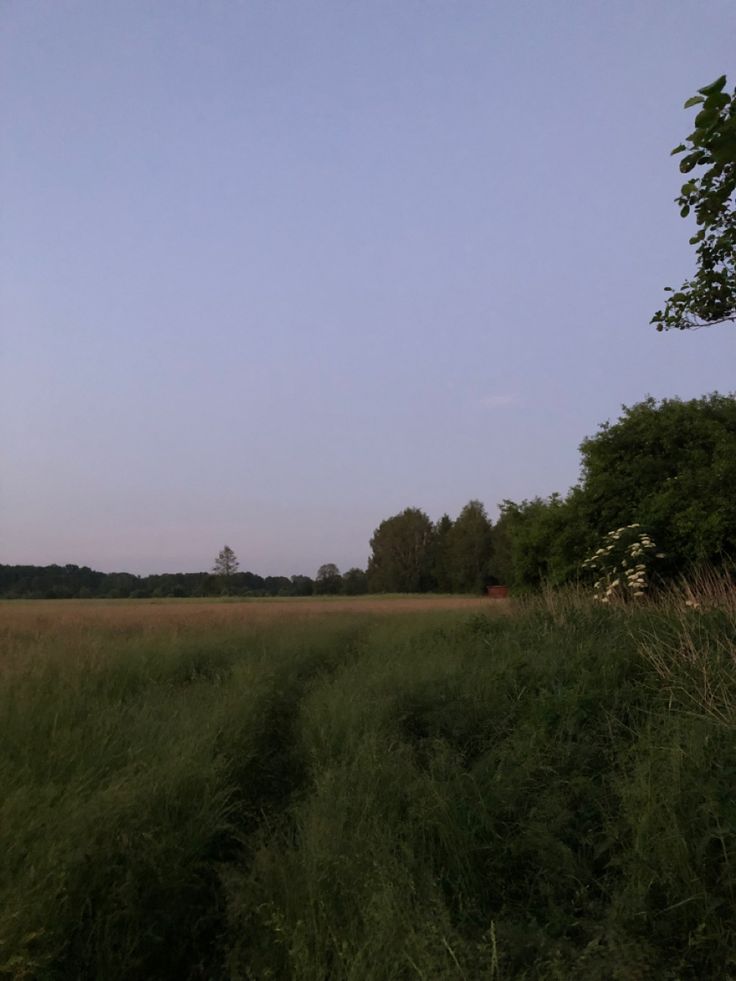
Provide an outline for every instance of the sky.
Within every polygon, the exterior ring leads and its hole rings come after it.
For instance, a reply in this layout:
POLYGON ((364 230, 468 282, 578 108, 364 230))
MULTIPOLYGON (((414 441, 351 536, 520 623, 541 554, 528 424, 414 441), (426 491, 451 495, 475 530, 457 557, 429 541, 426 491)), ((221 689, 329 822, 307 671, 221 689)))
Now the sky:
POLYGON ((264 574, 314 574, 321 563, 365 567, 372 532, 382 520, 412 505, 436 519, 480 498, 494 519, 499 501, 564 492, 579 479, 579 442, 645 396, 691 398, 735 389, 736 326, 659 334, 648 324, 668 285, 677 285, 694 270, 691 231, 672 203, 682 181, 670 150, 692 130, 682 102, 723 72, 736 82, 736 12, 732 0, 482 0, 22 0, 0 0, 0 563, 70 563, 138 573, 207 570, 225 542, 235 550, 242 568, 264 574))

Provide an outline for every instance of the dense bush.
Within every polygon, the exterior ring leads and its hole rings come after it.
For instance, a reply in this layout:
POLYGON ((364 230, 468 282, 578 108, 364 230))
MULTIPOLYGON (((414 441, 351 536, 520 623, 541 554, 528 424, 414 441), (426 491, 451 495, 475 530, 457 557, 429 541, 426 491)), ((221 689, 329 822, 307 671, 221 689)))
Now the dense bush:
POLYGON ((736 480, 736 398, 714 394, 694 400, 665 399, 658 403, 652 397, 624 409, 619 420, 605 424, 581 445, 582 469, 580 484, 565 495, 516 503, 503 501, 500 518, 493 531, 491 568, 495 576, 522 590, 539 588, 543 583, 558 585, 579 579, 582 563, 608 532, 635 522, 656 541, 666 558, 659 566, 659 576, 667 581, 690 573, 694 568, 732 562, 736 556, 736 498, 730 490, 736 480))

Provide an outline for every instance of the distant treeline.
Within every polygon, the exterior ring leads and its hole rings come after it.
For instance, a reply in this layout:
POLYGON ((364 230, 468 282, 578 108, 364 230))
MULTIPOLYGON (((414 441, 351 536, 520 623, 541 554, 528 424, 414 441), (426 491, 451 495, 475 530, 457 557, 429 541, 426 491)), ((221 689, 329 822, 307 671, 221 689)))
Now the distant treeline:
POLYGON ((275 576, 263 577, 250 572, 239 572, 232 575, 226 585, 220 577, 205 572, 160 574, 141 576, 125 573, 102 573, 87 567, 67 564, 43 566, 0 565, 0 596, 7 598, 148 598, 171 597, 206 597, 227 594, 259 597, 312 595, 315 581, 306 576, 275 576))
POLYGON ((210 597, 216 596, 267 597, 299 597, 315 595, 356 595, 381 592, 479 592, 494 580, 489 562, 492 551, 493 528, 483 505, 471 500, 454 522, 446 514, 435 524, 419 509, 411 508, 382 522, 371 539, 372 551, 367 570, 352 568, 342 574, 334 563, 324 563, 314 575, 266 576, 238 571, 239 561, 233 550, 226 546, 215 559, 212 572, 178 573, 139 576, 127 573, 104 573, 76 565, 26 566, 0 565, 0 597, 22 599, 210 597))
POLYGON ((10 598, 174 597, 227 595, 260 597, 399 592, 480 593, 487 585, 502 583, 520 591, 534 591, 545 583, 556 586, 593 577, 581 566, 609 531, 635 523, 655 540, 658 552, 654 581, 674 578, 697 566, 730 564, 736 557, 736 399, 714 394, 692 401, 648 399, 627 409, 616 423, 604 423, 597 434, 581 443, 581 480, 567 494, 500 504, 500 518, 492 524, 481 501, 471 500, 454 520, 445 514, 435 523, 421 509, 412 507, 381 522, 370 540, 370 555, 366 570, 354 568, 342 573, 332 562, 321 565, 314 578, 304 575, 262 577, 251 572, 239 572, 236 554, 226 547, 214 563, 218 573, 179 573, 140 577, 124 573, 106 574, 75 566, 0 566, 0 596, 10 598))

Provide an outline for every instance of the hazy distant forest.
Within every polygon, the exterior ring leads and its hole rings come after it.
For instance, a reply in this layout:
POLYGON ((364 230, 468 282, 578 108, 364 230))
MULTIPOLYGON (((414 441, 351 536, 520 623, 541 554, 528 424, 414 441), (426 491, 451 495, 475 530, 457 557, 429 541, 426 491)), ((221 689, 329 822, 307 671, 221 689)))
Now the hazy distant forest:
POLYGON ((216 571, 140 576, 122 572, 107 574, 76 566, 0 566, 0 595, 6 598, 129 598, 233 595, 250 597, 412 592, 479 593, 489 584, 504 584, 519 592, 533 591, 545 584, 557 586, 593 577, 582 564, 610 530, 636 522, 656 544, 661 557, 652 571, 652 584, 688 574, 695 566, 728 564, 736 555, 736 402, 732 397, 715 394, 689 401, 648 399, 624 410, 617 423, 605 424, 581 445, 581 480, 567 494, 500 504, 500 517, 493 525, 482 502, 472 499, 454 519, 445 514, 435 523, 420 509, 413 506, 381 522, 371 537, 367 569, 354 568, 341 573, 335 564, 326 561, 314 575, 262 576, 250 571, 239 571, 237 560, 216 571))

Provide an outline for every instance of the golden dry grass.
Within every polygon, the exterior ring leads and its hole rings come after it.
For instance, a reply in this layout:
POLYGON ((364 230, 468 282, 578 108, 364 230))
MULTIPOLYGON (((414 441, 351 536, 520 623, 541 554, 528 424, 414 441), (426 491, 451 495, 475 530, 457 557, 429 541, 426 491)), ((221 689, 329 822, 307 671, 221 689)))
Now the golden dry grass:
POLYGON ((247 632, 276 626, 312 622, 323 617, 383 617, 389 615, 443 612, 508 612, 510 601, 489 599, 484 597, 408 595, 396 596, 276 598, 237 600, 204 599, 160 600, 24 600, 0 602, 0 658, 6 667, 15 655, 31 650, 64 656, 97 648, 110 638, 134 641, 165 637, 169 641, 201 634, 242 629, 247 632))
POLYGON ((441 595, 409 595, 399 596, 274 598, 237 600, 52 600, 6 601, 0 605, 0 621, 4 624, 42 626, 86 623, 124 626, 133 623, 175 624, 206 619, 214 623, 223 624, 339 613, 385 614, 434 610, 458 610, 479 611, 504 607, 507 601, 476 597, 441 595))

